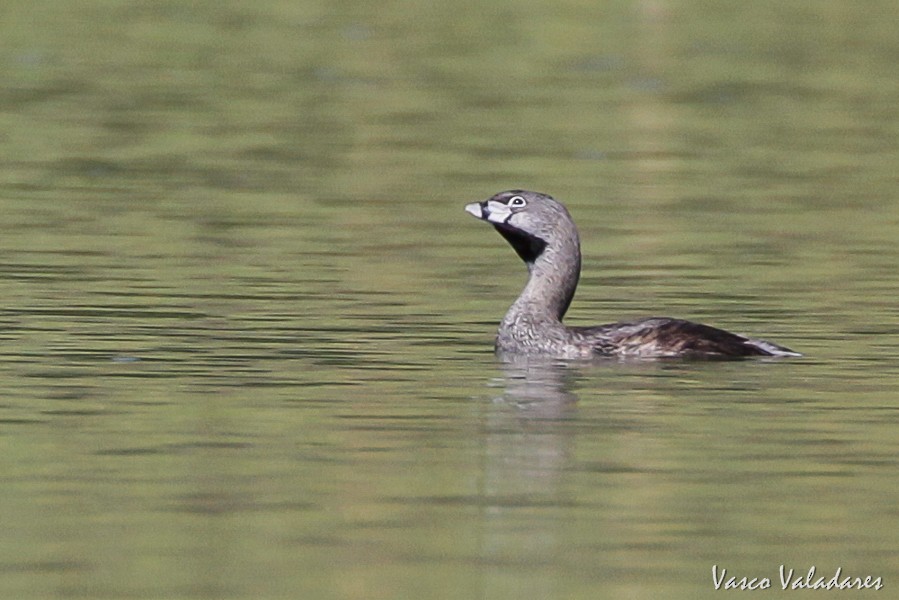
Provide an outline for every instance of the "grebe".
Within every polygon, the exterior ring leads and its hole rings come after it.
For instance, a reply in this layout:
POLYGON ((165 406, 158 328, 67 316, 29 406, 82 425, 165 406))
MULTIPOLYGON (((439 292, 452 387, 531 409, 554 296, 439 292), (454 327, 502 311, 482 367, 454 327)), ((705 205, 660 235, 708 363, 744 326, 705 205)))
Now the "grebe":
POLYGON ((671 357, 713 358, 762 356, 779 357, 802 355, 785 347, 761 340, 750 338, 706 325, 673 318, 656 317, 604 325, 569 327, 561 323, 574 295, 580 277, 581 259, 578 231, 566 208, 549 195, 523 190, 510 190, 499 193, 485 201, 468 204, 464 209, 474 216, 493 225, 527 265, 529 272, 528 282, 501 322, 497 334, 495 347, 498 354, 520 354, 570 358, 585 358, 597 356, 642 357, 650 358, 671 357))

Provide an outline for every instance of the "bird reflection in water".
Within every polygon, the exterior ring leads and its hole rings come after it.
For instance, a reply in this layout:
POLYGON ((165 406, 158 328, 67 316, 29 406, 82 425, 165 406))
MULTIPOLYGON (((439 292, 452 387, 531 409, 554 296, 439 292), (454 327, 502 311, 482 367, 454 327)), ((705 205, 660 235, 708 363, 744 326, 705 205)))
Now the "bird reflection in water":
POLYGON ((491 380, 491 386, 502 388, 502 394, 494 399, 495 402, 504 403, 520 409, 519 416, 523 418, 536 418, 553 419, 573 416, 578 398, 573 389, 573 381, 576 369, 573 363, 544 357, 515 355, 502 357, 500 365, 502 376, 491 380))
MULTIPOLYGON (((482 504, 481 521, 481 554, 485 559, 539 567, 561 551, 565 528, 563 517, 574 501, 564 483, 567 472, 573 468, 578 397, 572 389, 576 370, 569 364, 535 357, 517 357, 499 364, 502 374, 489 382, 491 403, 487 404, 482 438, 484 457, 480 495, 482 504)), ((507 578, 487 578, 483 581, 485 596, 513 594, 519 597, 554 597, 554 589, 538 589, 550 580, 529 578, 518 590, 507 578)))

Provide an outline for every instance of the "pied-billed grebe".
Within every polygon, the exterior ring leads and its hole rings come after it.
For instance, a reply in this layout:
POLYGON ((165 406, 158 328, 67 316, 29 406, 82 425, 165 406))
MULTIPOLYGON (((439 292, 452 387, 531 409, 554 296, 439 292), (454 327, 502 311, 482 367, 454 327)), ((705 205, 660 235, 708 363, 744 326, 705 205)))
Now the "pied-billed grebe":
POLYGON ((669 318, 653 318, 588 327, 568 327, 561 322, 574 296, 580 275, 581 259, 578 232, 566 208, 550 196, 530 191, 512 190, 502 192, 483 202, 467 204, 465 211, 491 224, 506 239, 528 267, 529 279, 523 291, 507 312, 499 327, 496 340, 496 351, 501 354, 524 354, 571 358, 583 358, 595 356, 680 357, 801 356, 792 350, 766 341, 749 338, 699 323, 669 318))

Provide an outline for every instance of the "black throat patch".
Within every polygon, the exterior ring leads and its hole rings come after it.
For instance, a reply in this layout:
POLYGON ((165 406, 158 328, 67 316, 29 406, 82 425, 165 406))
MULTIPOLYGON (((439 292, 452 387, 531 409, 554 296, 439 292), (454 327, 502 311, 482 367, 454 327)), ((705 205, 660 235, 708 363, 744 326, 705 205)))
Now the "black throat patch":
POLYGON ((494 224, 495 228, 513 248, 523 261, 530 264, 535 262, 547 247, 547 242, 540 238, 524 233, 519 230, 503 225, 494 224))

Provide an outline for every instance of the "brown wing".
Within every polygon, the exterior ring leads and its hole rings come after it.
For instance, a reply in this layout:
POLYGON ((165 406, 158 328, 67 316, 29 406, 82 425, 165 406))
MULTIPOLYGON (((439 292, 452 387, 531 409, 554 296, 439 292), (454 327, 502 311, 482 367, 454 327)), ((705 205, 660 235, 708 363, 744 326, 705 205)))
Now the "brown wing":
POLYGON ((595 339, 595 350, 597 354, 607 355, 634 356, 735 357, 797 355, 788 349, 770 343, 752 339, 703 324, 671 318, 650 318, 641 320, 594 327, 577 327, 572 329, 584 340, 595 339))

